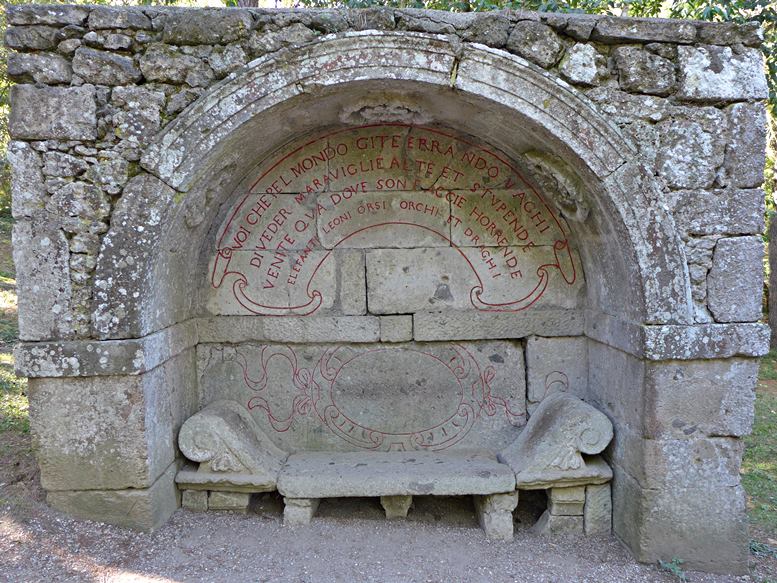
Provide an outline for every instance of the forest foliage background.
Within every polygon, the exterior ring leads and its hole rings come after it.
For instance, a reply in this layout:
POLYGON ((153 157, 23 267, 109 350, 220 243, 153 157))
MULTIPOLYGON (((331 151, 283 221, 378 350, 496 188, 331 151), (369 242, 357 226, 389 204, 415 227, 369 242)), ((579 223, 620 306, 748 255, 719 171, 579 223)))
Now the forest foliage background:
MULTIPOLYGON (((359 8, 386 6, 401 8, 422 8, 461 12, 497 10, 506 8, 550 12, 578 12, 619 16, 676 18, 713 21, 758 22, 764 31, 765 42, 762 47, 770 91, 769 105, 770 133, 765 186, 767 214, 776 210, 775 197, 777 190, 777 0, 297 0, 274 0, 275 6, 313 8, 336 7, 359 8)), ((10 171, 6 157, 6 147, 9 139, 7 119, 10 82, 6 74, 7 48, 0 44, 0 217, 10 215, 10 171)), ((219 0, 91 0, 87 2, 76 0, 63 1, 49 0, 53 4, 169 5, 185 6, 214 5, 219 0)), ((0 33, 4 37, 6 25, 5 9, 8 5, 31 3, 20 0, 0 0, 0 33)), ((259 6, 261 0, 222 0, 226 6, 259 6)))

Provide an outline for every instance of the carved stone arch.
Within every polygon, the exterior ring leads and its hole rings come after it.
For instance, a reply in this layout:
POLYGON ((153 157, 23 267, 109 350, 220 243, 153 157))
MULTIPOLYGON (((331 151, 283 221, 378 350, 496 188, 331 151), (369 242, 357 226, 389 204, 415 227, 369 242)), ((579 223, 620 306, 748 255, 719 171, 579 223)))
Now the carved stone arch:
POLYGON ((343 123, 344 110, 351 117, 358 109, 356 94, 390 96, 411 92, 434 122, 458 128, 514 153, 531 149, 545 153, 575 175, 591 216, 574 225, 589 286, 589 308, 641 324, 691 324, 690 288, 683 248, 655 179, 639 165, 636 149, 595 108, 588 99, 559 79, 514 55, 480 45, 463 45, 444 36, 398 32, 362 31, 324 37, 311 44, 262 57, 240 69, 206 93, 160 133, 142 159, 143 172, 128 184, 115 212, 98 261, 95 280, 93 333, 100 338, 138 337, 191 316, 191 289, 196 289, 198 252, 210 231, 224 197, 242 182, 258 160, 281 147, 288 139, 325 126, 343 123))

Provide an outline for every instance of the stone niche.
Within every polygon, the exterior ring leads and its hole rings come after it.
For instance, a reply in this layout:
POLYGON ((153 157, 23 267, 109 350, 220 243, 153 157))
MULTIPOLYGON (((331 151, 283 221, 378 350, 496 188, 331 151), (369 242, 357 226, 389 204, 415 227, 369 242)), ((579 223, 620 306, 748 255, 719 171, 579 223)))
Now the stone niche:
POLYGON ((751 429, 758 357, 768 351, 769 333, 761 318, 765 82, 757 27, 743 25, 514 12, 455 14, 409 10, 287 10, 21 5, 8 8, 9 74, 13 79, 9 156, 13 172, 14 257, 18 275, 20 338, 15 357, 19 374, 29 377, 31 424, 48 504, 74 515, 142 529, 157 528, 178 508, 244 510, 252 493, 278 489, 286 499, 285 521, 309 522, 321 497, 380 496, 388 518, 405 516, 414 495, 472 495, 481 525, 491 538, 510 539, 520 490, 547 490, 547 509, 535 528, 540 532, 613 533, 642 561, 681 559, 691 568, 720 572, 746 572, 748 539, 744 495, 739 479, 742 439, 751 429))
MULTIPOLYGON (((503 326, 493 330, 479 323, 478 314, 519 313, 528 309, 574 311, 584 305, 585 284, 580 259, 570 239, 570 228, 553 203, 526 179, 513 160, 493 146, 448 128, 385 122, 341 128, 297 139, 258 164, 224 204, 213 231, 213 243, 204 247, 201 264, 208 268, 199 300, 201 312, 213 318, 254 315, 271 329, 274 342, 209 342, 198 345, 198 373, 203 402, 225 398, 246 404, 263 431, 284 451, 365 449, 381 451, 484 446, 496 452, 509 444, 527 420, 527 386, 522 333, 503 326), (350 328, 353 343, 326 344, 306 323, 326 315, 326 326, 350 328), (470 323, 452 333, 448 331, 448 318, 470 323)), ((574 370, 578 394, 586 384, 584 350, 565 360, 566 346, 583 347, 581 343, 532 344, 536 360, 574 370)), ((392 105, 361 108, 361 115, 404 119, 409 108, 395 99, 392 105)), ((545 393, 544 379, 530 379, 532 400, 537 403, 545 393)), ((568 370, 550 371, 565 381, 568 370)), ((534 333, 543 334, 540 320, 534 333)))

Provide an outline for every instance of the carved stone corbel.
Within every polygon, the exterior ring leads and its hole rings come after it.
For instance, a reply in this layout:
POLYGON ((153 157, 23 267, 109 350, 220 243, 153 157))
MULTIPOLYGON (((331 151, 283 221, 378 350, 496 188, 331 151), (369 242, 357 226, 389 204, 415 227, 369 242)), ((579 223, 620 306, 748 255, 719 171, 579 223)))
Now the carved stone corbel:
POLYGON ((517 489, 540 489, 555 486, 570 486, 605 483, 612 478, 612 471, 599 456, 586 459, 583 454, 591 456, 601 453, 614 437, 612 423, 604 414, 575 396, 565 393, 557 393, 544 398, 515 442, 498 454, 498 459, 511 467, 516 474, 517 489))
POLYGON ((182 426, 178 437, 179 447, 186 458, 199 464, 197 471, 182 470, 175 479, 179 484, 237 491, 249 491, 256 492, 274 490, 280 470, 286 458, 287 454, 270 441, 243 406, 232 400, 219 400, 210 404, 187 420, 182 426))

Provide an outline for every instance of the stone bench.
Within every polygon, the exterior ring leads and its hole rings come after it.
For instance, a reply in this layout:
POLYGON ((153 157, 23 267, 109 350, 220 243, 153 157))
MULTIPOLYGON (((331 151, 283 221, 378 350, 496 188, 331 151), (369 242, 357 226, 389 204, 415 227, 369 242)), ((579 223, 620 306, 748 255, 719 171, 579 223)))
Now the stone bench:
MULTIPOLYGON (((501 506, 508 515, 501 520, 511 520, 511 513, 517 504, 514 473, 508 466, 497 461, 495 456, 486 451, 468 452, 439 452, 414 451, 410 452, 386 452, 302 453, 290 455, 280 473, 277 486, 285 501, 284 522, 290 524, 308 523, 314 514, 320 499, 346 497, 380 497, 387 518, 402 518, 406 516, 414 495, 454 496, 469 495, 502 499, 501 506)), ((486 532, 495 538, 504 538, 499 534, 486 526, 486 532)), ((476 501, 476 509, 487 506, 476 501)))
POLYGON ((558 393, 544 399, 511 445, 497 454, 484 450, 411 451, 299 452, 288 455, 270 441, 243 406, 233 401, 215 401, 183 424, 178 441, 184 455, 199 466, 186 465, 175 478, 183 493, 184 508, 246 511, 251 493, 279 490, 284 499, 284 524, 291 525, 309 524, 322 498, 379 497, 387 518, 405 518, 415 495, 473 496, 479 522, 489 539, 511 540, 513 536, 512 512, 517 507, 519 490, 547 490, 549 506, 534 528, 543 533, 566 532, 594 534, 609 534, 611 517, 610 482, 613 472, 598 455, 612 439, 612 425, 604 414, 570 394, 558 393))

